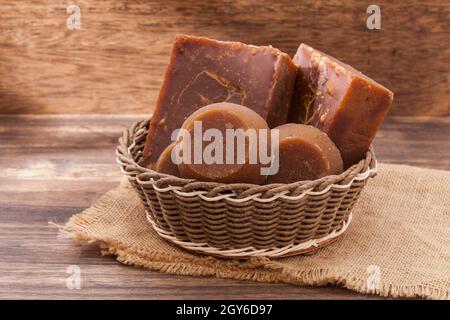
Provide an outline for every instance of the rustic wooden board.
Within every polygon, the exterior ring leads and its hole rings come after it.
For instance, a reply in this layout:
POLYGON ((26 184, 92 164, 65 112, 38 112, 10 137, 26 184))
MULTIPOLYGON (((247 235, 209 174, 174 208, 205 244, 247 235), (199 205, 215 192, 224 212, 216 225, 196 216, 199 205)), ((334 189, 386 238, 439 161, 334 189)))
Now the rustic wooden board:
POLYGON ((159 89, 174 34, 181 33, 202 35, 224 40, 234 40, 261 45, 273 45, 293 55, 300 42, 304 42, 323 50, 349 63, 390 88, 396 93, 392 115, 450 115, 450 1, 444 0, 376 1, 381 9, 381 30, 367 30, 366 25, 368 2, 360 1, 314 0, 298 1, 241 0, 237 1, 118 0, 95 1, 91 0, 63 1, 39 0, 2 0, 0 6, 0 113, 150 113, 159 89), (81 10, 81 30, 69 30, 66 26, 66 6, 72 3, 78 4, 81 10))
MULTIPOLYGON (((90 205, 105 192, 117 185, 121 176, 114 154, 117 139, 123 130, 133 122, 144 118, 144 115, 36 115, 14 116, 2 115, 0 122, 0 299, 9 298, 87 299, 92 298, 116 299, 120 298, 145 299, 277 299, 378 298, 373 296, 360 295, 340 288, 328 287, 321 288, 303 287, 284 284, 268 284, 209 278, 175 276, 122 265, 110 257, 102 257, 97 247, 68 240, 58 240, 56 230, 48 226, 48 222, 63 223, 73 214, 79 212, 90 205), (71 265, 78 265, 81 269, 81 290, 70 290, 66 288, 67 268, 71 265)), ((450 170, 450 118, 390 118, 378 135, 375 146, 379 160, 392 163, 401 163, 450 170)))

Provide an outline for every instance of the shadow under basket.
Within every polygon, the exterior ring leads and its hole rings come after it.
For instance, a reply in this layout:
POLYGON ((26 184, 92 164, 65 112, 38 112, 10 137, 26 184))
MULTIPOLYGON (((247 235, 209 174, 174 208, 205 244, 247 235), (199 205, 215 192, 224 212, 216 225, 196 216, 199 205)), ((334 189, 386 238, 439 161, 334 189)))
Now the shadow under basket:
POLYGON ((368 179, 376 174, 376 159, 372 147, 367 153, 365 158, 338 176, 329 176, 313 181, 303 181, 287 184, 256 185, 239 183, 231 184, 204 182, 176 177, 145 168, 139 165, 142 159, 142 152, 151 119, 138 122, 125 131, 119 142, 117 149, 117 160, 145 207, 148 221, 161 237, 187 250, 210 255, 232 258, 266 257, 277 258, 314 252, 318 248, 325 246, 333 242, 347 229, 352 217, 351 211, 368 179))

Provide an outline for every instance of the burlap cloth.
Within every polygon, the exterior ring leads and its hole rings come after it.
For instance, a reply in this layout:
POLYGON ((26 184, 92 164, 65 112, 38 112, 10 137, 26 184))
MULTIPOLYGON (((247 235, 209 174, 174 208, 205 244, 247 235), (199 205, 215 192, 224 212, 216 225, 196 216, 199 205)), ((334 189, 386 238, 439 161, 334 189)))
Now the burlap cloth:
POLYGON ((237 261, 192 254, 159 238, 145 218, 145 211, 137 196, 125 180, 116 188, 103 195, 93 206, 71 217, 68 223, 61 228, 61 234, 81 240, 99 243, 103 254, 114 254, 120 262, 163 272, 186 275, 210 276, 267 282, 281 282, 315 286, 338 285, 358 292, 397 297, 421 297, 433 299, 450 299, 450 171, 431 170, 405 166, 379 164, 379 175, 370 181, 364 190, 353 212, 353 220, 346 233, 337 242, 310 255, 271 260, 264 258, 237 261))

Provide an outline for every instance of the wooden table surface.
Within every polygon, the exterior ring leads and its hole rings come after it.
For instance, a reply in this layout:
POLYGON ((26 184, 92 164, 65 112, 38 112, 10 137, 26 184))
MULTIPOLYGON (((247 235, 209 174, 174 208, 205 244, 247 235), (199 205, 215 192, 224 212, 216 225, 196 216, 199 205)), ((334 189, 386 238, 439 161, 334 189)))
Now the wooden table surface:
MULTIPOLYGON (((144 299, 273 299, 378 298, 374 296, 360 295, 341 288, 329 287, 318 288, 279 284, 268 284, 202 277, 175 276, 122 265, 112 257, 101 257, 97 246, 57 239, 57 231, 48 225, 49 221, 63 223, 73 214, 79 212, 89 206, 105 192, 116 186, 121 177, 114 153, 117 139, 123 130, 133 122, 144 118, 144 115, 0 115, 0 298, 39 299, 86 299, 93 298, 116 299, 121 298, 144 299), (81 270, 81 290, 71 290, 66 287, 67 267, 77 265, 81 270)), ((376 140, 375 147, 379 160, 391 163, 399 163, 450 170, 450 118, 391 118, 385 123, 376 140)))

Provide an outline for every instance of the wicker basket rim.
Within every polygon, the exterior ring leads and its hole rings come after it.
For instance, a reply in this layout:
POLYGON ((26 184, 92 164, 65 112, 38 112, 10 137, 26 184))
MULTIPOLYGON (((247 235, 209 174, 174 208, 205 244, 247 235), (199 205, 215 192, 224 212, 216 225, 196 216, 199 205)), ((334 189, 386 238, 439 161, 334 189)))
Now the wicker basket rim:
POLYGON ((119 140, 119 144, 116 150, 117 160, 121 167, 121 171, 131 179, 136 179, 141 185, 150 185, 160 192, 173 192, 181 196, 188 197, 198 196, 207 201, 216 201, 224 199, 238 203, 253 200, 263 203, 270 202, 279 198, 287 200, 298 200, 307 195, 319 195, 327 193, 331 189, 348 189, 354 181, 361 181, 375 175, 377 171, 377 163, 373 147, 371 146, 364 159, 350 167, 339 175, 326 176, 316 180, 300 181, 287 184, 277 184, 259 185, 244 183, 235 183, 231 184, 199 181, 192 179, 186 179, 157 172, 151 169, 143 167, 133 158, 131 150, 136 147, 136 137, 145 133, 152 118, 134 123, 123 135, 119 140))
POLYGON ((225 199, 231 202, 237 203, 241 203, 253 200, 262 203, 268 203, 280 198, 285 200, 294 201, 299 200, 307 195, 321 195, 326 193, 331 189, 348 189, 354 181, 361 181, 366 179, 370 176, 375 174, 377 170, 376 165, 374 168, 370 168, 366 171, 359 174, 346 184, 330 184, 325 188, 319 191, 313 191, 315 188, 310 188, 295 196, 289 196, 289 190, 285 190, 268 198, 261 198, 262 193, 261 192, 242 198, 236 198, 237 194, 233 193, 220 194, 211 197, 207 197, 208 191, 195 191, 185 192, 181 191, 184 187, 176 186, 171 186, 160 188, 157 185, 157 181, 152 178, 149 180, 140 180, 138 175, 137 180, 139 184, 146 185, 152 185, 155 190, 159 192, 173 192, 178 195, 184 197, 199 197, 203 200, 210 202, 219 201, 225 199))

